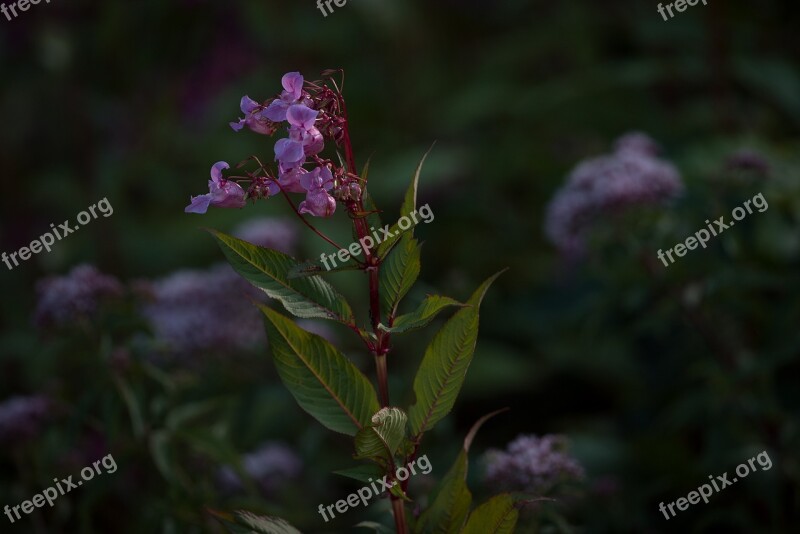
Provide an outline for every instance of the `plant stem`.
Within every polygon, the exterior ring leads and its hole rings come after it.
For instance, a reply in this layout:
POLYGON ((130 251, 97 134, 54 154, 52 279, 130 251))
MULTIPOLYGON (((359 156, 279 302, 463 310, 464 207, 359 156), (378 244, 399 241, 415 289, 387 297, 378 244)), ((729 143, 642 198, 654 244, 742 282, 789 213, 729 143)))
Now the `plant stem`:
POLYGON ((388 375, 386 358, 386 354, 376 354, 375 357, 379 389, 381 400, 382 407, 389 407, 388 375))
POLYGON ((407 529, 404 505, 403 500, 392 495, 391 498, 393 514, 394 516, 397 534, 407 534, 408 530, 407 529))
MULTIPOLYGON (((381 321, 381 312, 379 290, 379 271, 381 264, 380 258, 369 249, 365 249, 365 268, 369 278, 370 314, 372 329, 376 339, 371 351, 375 358, 378 387, 382 407, 389 407, 389 394, 387 360, 390 335, 380 330, 378 326, 381 321)), ((345 118, 344 137, 345 159, 349 172, 354 175, 358 175, 349 130, 349 123, 344 99, 340 95, 340 100, 343 117, 345 118)), ((402 499, 390 494, 392 508, 397 534, 408 534, 404 504, 402 499)), ((360 240, 369 234, 368 225, 363 217, 359 216, 353 218, 353 225, 360 240)), ((351 214, 360 214, 364 212, 363 199, 359 198, 347 205, 351 214)))
POLYGON ((315 233, 320 237, 330 244, 334 246, 337 250, 341 250, 343 248, 334 241, 329 238, 310 223, 306 219, 299 211, 284 189, 279 185, 282 194, 294 212, 306 226, 310 228, 315 233))

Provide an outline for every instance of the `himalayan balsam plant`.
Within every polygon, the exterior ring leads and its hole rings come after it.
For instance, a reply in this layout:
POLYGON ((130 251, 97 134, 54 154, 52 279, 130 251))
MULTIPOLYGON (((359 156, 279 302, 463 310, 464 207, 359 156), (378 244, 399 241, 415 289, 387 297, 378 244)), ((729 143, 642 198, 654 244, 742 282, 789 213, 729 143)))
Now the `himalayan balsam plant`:
MULTIPOLYGON (((364 482, 385 478, 397 533, 419 532, 508 533, 514 531, 518 515, 515 498, 508 494, 498 495, 471 511, 472 497, 466 485, 468 449, 475 433, 488 416, 479 421, 465 439, 463 449, 426 508, 418 516, 407 513, 412 499, 407 493, 408 480, 398 480, 395 470, 419 457, 424 435, 452 410, 471 362, 477 339, 480 303, 499 272, 484 282, 465 303, 441 295, 428 295, 411 314, 398 315, 398 305, 414 284, 420 272, 420 247, 411 227, 403 231, 398 224, 384 225, 368 192, 367 167, 359 174, 352 148, 347 113, 341 87, 332 76, 342 71, 326 71, 321 82, 305 81, 300 73, 288 73, 282 78, 283 92, 261 104, 245 96, 240 103, 244 118, 230 126, 237 131, 247 128, 258 134, 273 135, 288 122, 288 135, 274 144, 277 173, 272 172, 254 155, 231 169, 225 161, 213 164, 208 194, 193 197, 186 212, 205 213, 209 206, 230 208, 281 195, 304 224, 337 250, 343 248, 315 227, 307 217, 331 217, 340 205, 352 222, 355 238, 366 245, 363 256, 326 271, 318 262, 301 262, 282 252, 257 246, 217 231, 210 231, 237 272, 298 318, 321 318, 341 323, 357 335, 374 358, 378 389, 341 351, 320 336, 307 332, 286 316, 261 304, 272 355, 281 379, 301 407, 328 429, 353 437, 353 458, 365 463, 342 473, 364 482), (446 308, 457 309, 427 347, 413 383, 415 403, 406 408, 391 405, 387 371, 392 337, 422 329, 446 308), (323 276, 339 270, 362 270, 367 278, 370 316, 368 326, 360 324, 346 300, 323 276), (326 144, 335 146, 335 160, 322 156, 326 144), (385 239, 367 239, 383 227, 385 239), (297 206, 291 195, 300 193, 306 196, 297 206)), ((289 533, 299 532, 282 519, 238 512, 218 515, 235 532, 289 533)), ((405 195, 400 218, 415 211, 421 162, 405 195)), ((366 523, 379 531, 385 526, 366 523)))

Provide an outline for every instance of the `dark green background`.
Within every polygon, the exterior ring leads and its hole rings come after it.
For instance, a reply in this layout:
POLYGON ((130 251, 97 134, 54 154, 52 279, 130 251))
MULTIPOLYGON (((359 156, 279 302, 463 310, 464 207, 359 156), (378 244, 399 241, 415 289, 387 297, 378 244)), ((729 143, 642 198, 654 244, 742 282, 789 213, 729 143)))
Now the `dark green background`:
MULTIPOLYGON (((582 494, 575 502, 551 506, 565 522, 534 516, 530 531, 572 527, 590 532, 792 532, 800 510, 798 277, 800 75, 797 44, 798 10, 788 2, 708 2, 663 22, 654 2, 422 1, 353 0, 326 18, 308 1, 56 1, 35 6, 11 22, 0 18, 0 168, 2 175, 0 250, 11 252, 106 196, 115 212, 12 271, 0 267, 2 330, 0 337, 0 397, 38 391, 54 380, 58 358, 85 354, 62 339, 42 338, 31 325, 36 279, 88 261, 124 280, 161 276, 179 268, 207 266, 223 257, 201 225, 226 230, 257 214, 289 215, 278 200, 236 211, 214 210, 202 217, 182 213, 190 195, 204 193, 210 164, 272 154, 272 141, 248 132, 234 134, 226 124, 239 116, 238 102, 243 93, 260 100, 277 93, 281 74, 298 69, 311 79, 327 68, 343 68, 357 161, 371 159, 370 190, 381 208, 394 215, 412 170, 433 141, 437 142, 423 174, 420 201, 429 202, 437 219, 418 230, 425 243, 421 284, 412 297, 435 291, 465 299, 478 282, 502 267, 510 267, 487 297, 475 361, 456 411, 426 442, 436 475, 442 476, 470 423, 486 412, 511 405, 478 436, 475 458, 487 447, 502 447, 518 433, 565 432, 588 473, 582 494), (577 161, 609 151, 614 138, 630 130, 644 130, 660 142, 683 176, 688 192, 675 206, 626 220, 622 235, 599 224, 596 241, 585 261, 567 265, 542 235, 545 205, 577 161), (641 261, 703 227, 703 220, 724 214, 761 191, 771 208, 667 270, 646 271, 641 261), (670 502, 766 448, 774 462, 771 471, 759 473, 666 522, 656 509, 660 500, 670 502), (740 147, 758 150, 772 165, 771 175, 763 181, 735 181, 725 169, 725 158, 740 147)), ((314 508, 352 490, 330 474, 350 454, 347 441, 310 428, 316 423, 289 403, 266 356, 251 360, 214 361, 194 375, 195 385, 180 403, 222 396, 233 406, 219 420, 235 422, 230 439, 241 452, 270 437, 296 444, 306 463, 306 477, 274 504, 252 495, 243 506, 284 515, 309 532, 322 528, 314 508)), ((195 532, 211 526, 203 506, 227 509, 242 503, 222 500, 206 485, 196 492, 164 483, 148 456, 147 446, 114 454, 121 468, 90 496, 71 496, 75 509, 60 520, 62 532, 195 532)), ((46 466, 22 477, 6 453, 0 460, 0 505, 35 491, 56 475, 52 456, 74 445, 74 422, 62 417, 33 446, 46 466)), ((398 344, 390 369, 396 398, 408 390, 428 334, 398 344)), ((86 371, 56 378, 102 399, 109 386, 86 371)), ((363 280, 355 273, 335 277, 363 316, 363 280)), ((303 254, 312 258, 327 249, 310 235, 303 236, 303 254)), ((346 220, 322 223, 322 227, 347 241, 346 220)), ((128 442, 125 429, 114 427, 108 439, 128 442)), ((345 531, 360 518, 360 510, 338 525, 345 531)), ((354 355, 358 345, 342 331, 354 355)))

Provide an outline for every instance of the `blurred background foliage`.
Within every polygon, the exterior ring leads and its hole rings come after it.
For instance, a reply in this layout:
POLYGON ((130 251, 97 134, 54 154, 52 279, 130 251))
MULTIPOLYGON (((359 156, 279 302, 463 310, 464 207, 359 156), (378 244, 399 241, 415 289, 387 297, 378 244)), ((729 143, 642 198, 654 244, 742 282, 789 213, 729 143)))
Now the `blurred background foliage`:
MULTIPOLYGON (((383 503, 325 525, 315 510, 356 489, 330 472, 350 466, 348 440, 326 434, 291 402, 262 347, 251 351, 195 351, 180 358, 159 358, 133 289, 88 321, 63 329, 35 328, 36 280, 88 262, 132 286, 185 268, 205 269, 223 258, 201 225, 228 231, 255 216, 290 216, 278 199, 239 210, 214 210, 202 218, 182 213, 190 194, 205 193, 208 168, 218 159, 236 163, 254 153, 271 160, 272 142, 262 136, 229 130, 243 93, 261 101, 278 92, 281 74, 297 69, 313 80, 325 68, 343 68, 357 160, 371 162, 370 191, 391 221, 412 171, 431 142, 437 142, 423 174, 420 203, 430 202, 436 221, 417 230, 425 242, 421 283, 407 301, 413 307, 427 291, 463 298, 489 273, 510 266, 485 300, 477 354, 455 412, 425 439, 435 479, 445 473, 473 420, 504 405, 513 409, 485 426, 473 449, 472 487, 481 494, 480 452, 503 447, 519 433, 565 433, 586 474, 581 492, 526 512, 525 532, 791 532, 800 511, 799 269, 800 243, 798 8, 787 2, 709 2, 664 23, 651 2, 437 1, 351 0, 325 19, 311 1, 71 1, 36 5, 13 21, 1 20, 0 160, 4 176, 0 249, 9 253, 106 196, 115 209, 112 217, 100 219, 11 271, 1 268, 0 399, 43 393, 57 404, 40 434, 24 443, 4 443, 0 467, 0 504, 16 504, 110 451, 120 468, 60 500, 55 508, 2 527, 3 532, 205 532, 219 529, 205 508, 245 508, 285 516, 305 531, 347 531, 361 519, 386 520, 383 503), (542 233, 547 204, 577 162, 610 151, 614 139, 631 129, 648 132, 680 171, 687 191, 671 205, 597 218, 588 252, 581 258, 564 258, 542 233), (654 256, 761 191, 770 207, 665 269, 654 256), (774 465, 666 522, 657 509, 766 448, 774 465), (244 456, 269 442, 262 473, 275 484, 258 484, 244 456), (729 162, 742 149, 755 153, 767 172, 743 172, 729 162), (225 465, 242 475, 239 489, 223 485, 225 465), (293 454, 303 469, 274 471, 293 454)), ((410 381, 430 334, 397 341, 390 367, 395 402, 409 402, 410 381)), ((362 276, 346 272, 332 276, 365 318, 362 276)), ((306 231, 296 245, 299 257, 315 258, 329 247, 306 231)), ((371 373, 371 366, 350 332, 333 330, 355 361, 371 373)), ((320 223, 341 242, 350 242, 345 218, 320 223)))

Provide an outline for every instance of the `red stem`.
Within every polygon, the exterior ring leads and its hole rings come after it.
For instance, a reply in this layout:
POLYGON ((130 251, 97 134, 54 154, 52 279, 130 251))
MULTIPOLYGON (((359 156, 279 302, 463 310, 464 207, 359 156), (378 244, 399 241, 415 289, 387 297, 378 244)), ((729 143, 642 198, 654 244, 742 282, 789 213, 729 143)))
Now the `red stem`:
MULTIPOLYGON (((387 355, 389 351, 389 335, 378 328, 381 320, 381 314, 379 290, 379 271, 381 264, 380 258, 367 248, 365 252, 366 271, 369 277, 370 313, 372 329, 377 341, 370 347, 375 359, 378 387, 382 406, 386 407, 390 404, 389 396, 387 362, 387 355)), ((340 102, 343 116, 345 120, 343 141, 344 145, 346 164, 350 173, 357 176, 357 172, 349 129, 349 122, 344 100, 340 95, 340 102)), ((364 213, 363 200, 360 198, 347 204, 348 210, 354 216, 353 221, 357 234, 360 240, 369 235, 369 230, 365 218, 360 215, 364 213)), ((406 522, 404 503, 400 498, 390 495, 397 534, 407 534, 408 530, 406 522)))

